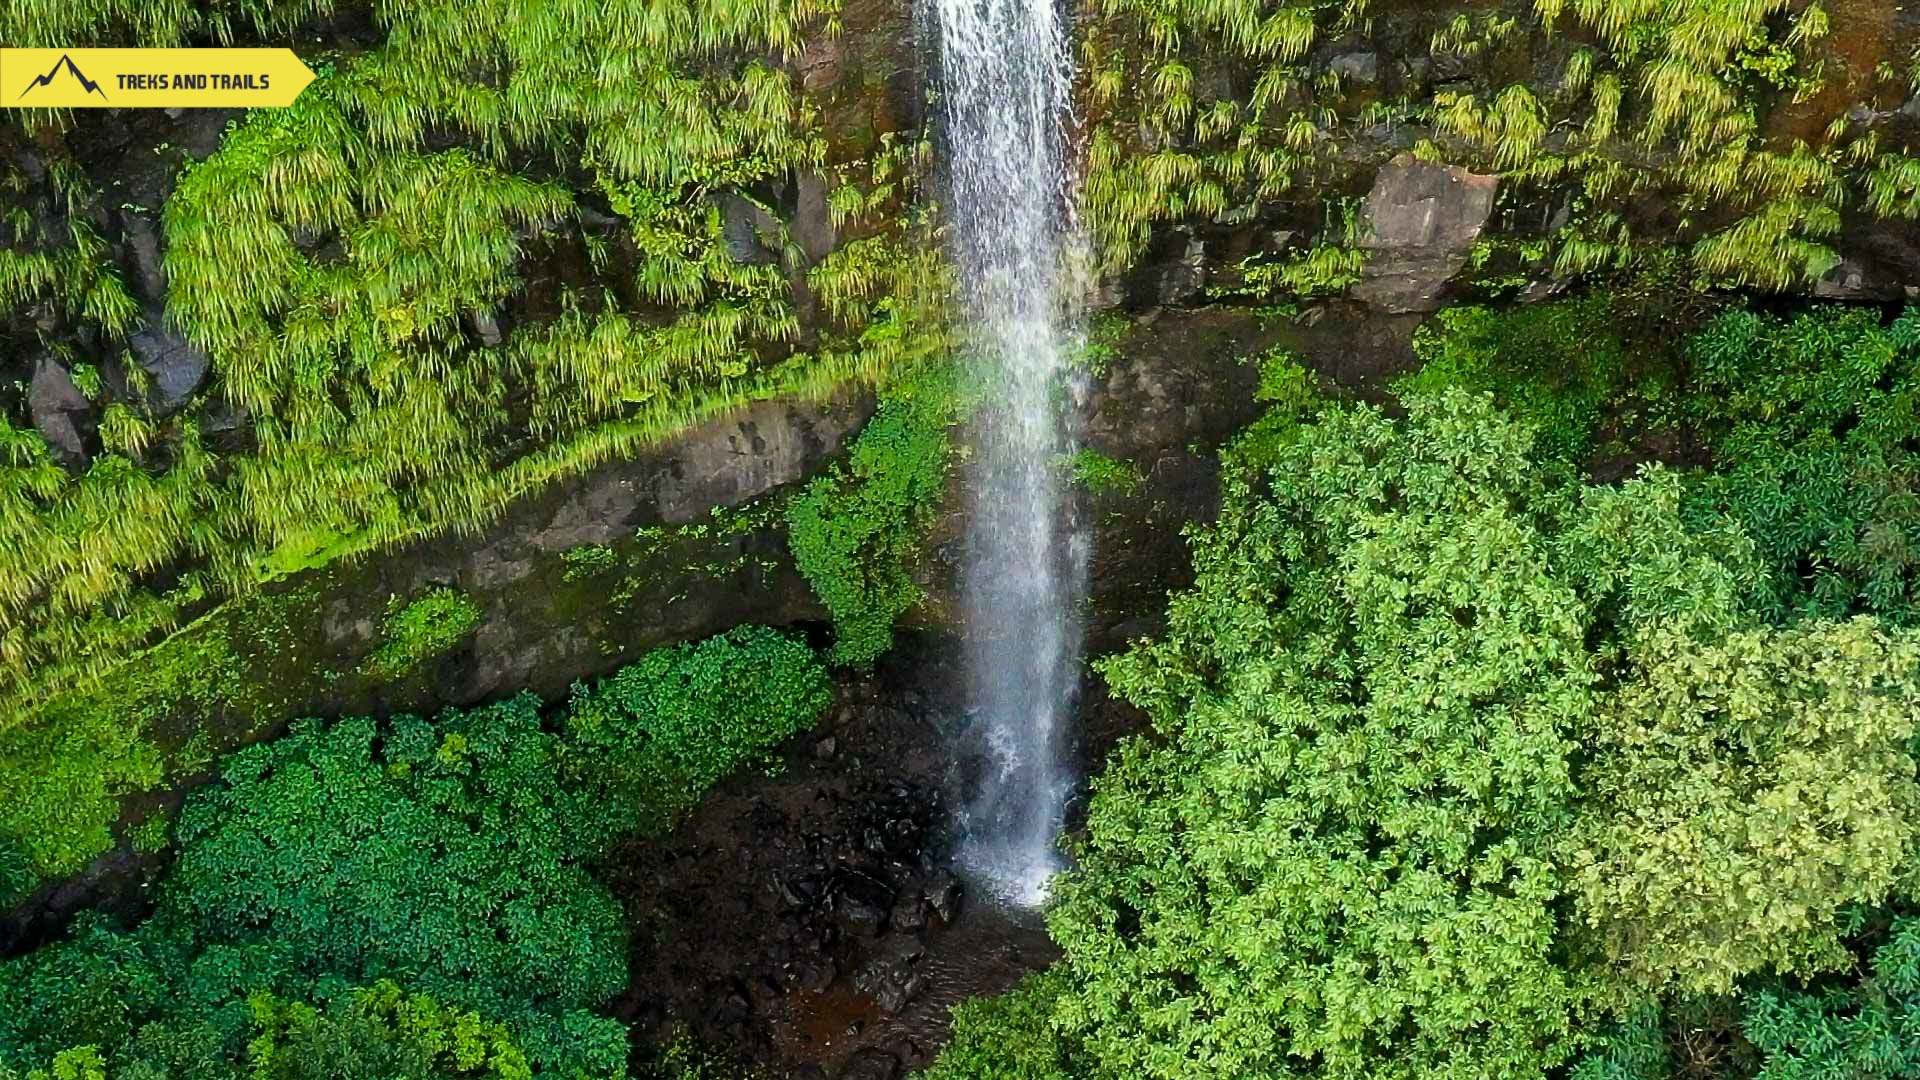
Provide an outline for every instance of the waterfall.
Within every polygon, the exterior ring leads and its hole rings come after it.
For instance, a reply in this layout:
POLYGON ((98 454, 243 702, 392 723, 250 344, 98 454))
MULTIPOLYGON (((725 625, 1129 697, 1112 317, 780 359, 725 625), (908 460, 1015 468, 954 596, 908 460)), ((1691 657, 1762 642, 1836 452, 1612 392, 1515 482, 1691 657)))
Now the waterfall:
POLYGON ((1087 560, 1061 473, 1073 443, 1065 395, 1074 336, 1072 268, 1080 259, 1065 150, 1072 77, 1069 33, 1055 0, 935 0, 939 49, 938 99, 946 149, 945 213, 970 320, 972 349, 989 367, 971 488, 975 493, 965 579, 973 726, 985 764, 977 792, 968 800, 960 849, 961 866, 1008 902, 1039 904, 1061 862, 1056 842, 1075 781, 1062 746, 1079 679, 1079 607, 1087 560))

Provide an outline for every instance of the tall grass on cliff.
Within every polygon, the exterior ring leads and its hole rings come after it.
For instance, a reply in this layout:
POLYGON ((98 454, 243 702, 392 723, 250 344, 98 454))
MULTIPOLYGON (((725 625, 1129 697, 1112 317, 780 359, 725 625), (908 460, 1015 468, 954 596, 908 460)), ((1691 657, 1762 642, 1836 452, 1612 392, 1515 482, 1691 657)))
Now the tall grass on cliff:
MULTIPOLYGON (((674 0, 670 3, 466 0, 380 7, 385 45, 324 70, 294 107, 249 116, 212 157, 186 170, 164 211, 169 323, 212 358, 202 405, 246 421, 242 435, 207 436, 204 407, 135 427, 136 414, 115 413, 114 442, 142 452, 103 452, 78 476, 53 467, 32 432, 7 428, 0 503, 10 507, 0 578, 0 730, 18 722, 37 701, 116 662, 200 604, 273 576, 428 530, 476 527, 519 494, 759 397, 823 395, 851 380, 872 381, 939 344, 932 245, 901 243, 901 208, 924 164, 907 144, 833 153, 784 61, 836 28, 834 7, 819 0, 674 0), (764 258, 729 252, 723 197, 765 203, 809 173, 823 178, 844 244, 815 261, 779 227, 760 237, 764 258), (804 334, 794 284, 819 312, 804 334)), ((64 249, 0 251, 0 299, 60 292, 77 324, 110 341, 125 333, 132 310, 111 273, 95 274, 97 239, 78 230, 64 249)), ((161 42, 225 31, 185 14, 102 5, 74 15, 74 34, 161 42)), ((326 8, 289 4, 260 9, 258 30, 326 8)))
POLYGON ((1887 29, 1849 24, 1872 13, 1776 0, 1534 0, 1530 7, 1469 11, 1446 18, 1358 1, 1277 0, 1255 6, 1210 0, 1100 0, 1083 47, 1094 121, 1088 150, 1087 215, 1109 274, 1129 266, 1157 224, 1248 213, 1349 169, 1349 155, 1373 153, 1398 123, 1418 122, 1434 132, 1420 153, 1501 172, 1569 208, 1569 219, 1556 236, 1547 268, 1570 276, 1627 263, 1651 246, 1678 245, 1705 281, 1775 290, 1817 279, 1838 261, 1830 243, 1846 210, 1911 219, 1920 215, 1920 167, 1911 153, 1849 115, 1856 103, 1892 110, 1910 91, 1892 57, 1868 71, 1835 40, 1869 38, 1890 49, 1887 29), (1404 60, 1446 65, 1457 73, 1425 100, 1418 75, 1384 76, 1408 91, 1398 98, 1350 83, 1324 63, 1334 41, 1367 38, 1377 19, 1435 26, 1428 55, 1404 60), (1627 218, 1653 196, 1677 209, 1658 236, 1635 234, 1627 218), (1513 80, 1540 56, 1565 56, 1558 79, 1513 80))

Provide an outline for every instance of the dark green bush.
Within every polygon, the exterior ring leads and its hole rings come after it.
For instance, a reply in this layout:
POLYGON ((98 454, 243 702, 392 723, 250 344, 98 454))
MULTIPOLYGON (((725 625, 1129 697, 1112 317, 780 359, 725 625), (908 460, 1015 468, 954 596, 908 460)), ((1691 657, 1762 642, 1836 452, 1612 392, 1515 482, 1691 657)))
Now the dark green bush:
POLYGON ((579 687, 559 733, 543 723, 539 703, 528 695, 464 713, 299 723, 286 736, 230 755, 218 782, 189 797, 175 829, 180 854, 151 918, 130 932, 85 919, 70 938, 0 965, 0 1068, 36 1068, 76 1045, 98 1047, 118 1077, 235 1077, 288 1038, 306 1050, 276 1050, 267 1076, 313 1076, 319 1062, 414 1062, 396 1076, 489 1075, 375 1036, 396 1024, 435 1023, 487 1050, 486 1067, 513 1063, 501 1040, 510 1041, 541 1078, 613 1077, 624 1073, 628 1049, 625 1026, 595 1012, 626 984, 626 921, 611 895, 588 874, 586 864, 619 833, 666 823, 725 773, 759 756, 818 714, 828 699, 825 669, 804 645, 769 630, 748 627, 708 641, 653 652, 591 690, 579 687), (271 1003, 268 1029, 259 1028, 263 1000, 271 1003))
POLYGON ((1773 621, 1866 612, 1903 626, 1920 622, 1920 313, 1910 312, 1886 326, 1873 311, 1830 308, 1783 320, 1743 311, 1729 313, 1712 322, 1690 345, 1696 373, 1690 410, 1711 444, 1716 468, 1695 486, 1695 515, 1727 514, 1741 522, 1757 543, 1769 573, 1755 597, 1755 604, 1773 621))
POLYGON ((39 880, 29 857, 16 841, 0 833, 0 908, 4 908, 22 897, 36 886, 39 880))
POLYGON ((451 588, 433 588, 406 604, 393 598, 381 627, 381 643, 366 660, 366 671, 380 678, 397 678, 418 669, 426 660, 450 650, 478 625, 482 614, 465 594, 451 588))
POLYGON ((583 777, 611 792, 613 804, 629 808, 642 829, 665 828, 720 778, 769 752, 801 728, 809 726, 826 707, 831 691, 825 670, 807 646, 777 631, 747 626, 705 641, 657 650, 590 688, 576 684, 567 717, 570 757, 583 777))
POLYGON ((1744 996, 1741 1030, 1763 1055, 1762 1080, 1822 1080, 1845 1077, 1851 1080, 1890 1080, 1920 1077, 1920 919, 1905 916, 1894 921, 1885 941, 1861 961, 1859 983, 1807 987, 1783 983, 1763 986, 1744 996))
POLYGON ((1415 348, 1424 366, 1398 383, 1401 394, 1431 392, 1453 386, 1491 393, 1502 408, 1536 427, 1538 451, 1578 462, 1589 454, 1604 413, 1626 381, 1627 360, 1610 300, 1599 293, 1576 300, 1506 309, 1463 307, 1445 309, 1416 333, 1415 348))

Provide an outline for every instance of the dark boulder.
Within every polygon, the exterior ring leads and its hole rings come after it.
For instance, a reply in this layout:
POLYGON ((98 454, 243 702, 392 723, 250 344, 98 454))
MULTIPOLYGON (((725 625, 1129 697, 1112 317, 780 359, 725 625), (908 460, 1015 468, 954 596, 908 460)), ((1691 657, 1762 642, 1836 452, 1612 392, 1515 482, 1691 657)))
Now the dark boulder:
POLYGON ((720 201, 724 247, 730 258, 741 263, 761 265, 778 263, 781 245, 779 220, 758 203, 736 194, 727 194, 720 201))
POLYGON ((894 902, 894 893, 888 885, 864 873, 850 872, 843 875, 837 887, 837 907, 844 920, 854 928, 877 934, 884 925, 894 902))
POLYGON ((465 320, 469 330, 477 342, 484 348, 495 348, 503 344, 506 335, 499 319, 493 312, 482 310, 474 310, 466 313, 465 320))
POLYGON ((164 304, 167 282, 163 259, 161 231, 157 222, 146 214, 127 212, 120 216, 127 260, 130 265, 129 284, 136 295, 149 306, 164 304))
POLYGON ((929 909, 944 925, 951 925, 958 916, 962 895, 961 883, 951 872, 943 869, 938 872, 925 888, 925 896, 929 909))
POLYGON ((900 1074, 900 1065, 898 1057, 890 1052, 876 1048, 867 1048, 856 1052, 838 1074, 840 1080, 897 1080, 900 1074))
POLYGON ((1380 80, 1381 65, 1379 55, 1370 51, 1355 51, 1334 56, 1328 63, 1328 69, 1336 74, 1347 84, 1371 86, 1380 80))
POLYGON ((1352 296, 1385 314, 1426 313, 1441 308, 1446 287, 1465 265, 1469 253, 1491 216, 1498 187, 1497 177, 1472 173, 1462 168, 1426 163, 1404 153, 1380 169, 1362 210, 1364 230, 1361 245, 1367 256, 1361 280, 1352 291, 1352 296))
POLYGON ((148 377, 147 405, 157 415, 167 415, 177 411, 189 402, 205 380, 209 369, 209 357, 180 335, 164 325, 160 312, 155 309, 149 311, 142 325, 129 335, 128 343, 135 361, 148 377))
POLYGON ((825 176, 813 171, 802 171, 797 178, 795 211, 790 230, 792 236, 804 252, 809 263, 817 263, 833 250, 837 242, 837 230, 832 220, 829 199, 828 181, 825 176))
POLYGON ((33 424, 48 445, 56 462, 71 468, 85 467, 89 457, 85 441, 95 425, 93 405, 77 387, 68 371, 46 355, 37 360, 27 395, 28 411, 33 424))

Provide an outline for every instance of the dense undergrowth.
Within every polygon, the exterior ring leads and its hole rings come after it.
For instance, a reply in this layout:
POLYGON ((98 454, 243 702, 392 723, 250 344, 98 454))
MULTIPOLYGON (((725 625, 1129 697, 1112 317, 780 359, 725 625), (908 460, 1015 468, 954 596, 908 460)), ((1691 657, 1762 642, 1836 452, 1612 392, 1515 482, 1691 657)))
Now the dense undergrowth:
POLYGON ((967 1005, 935 1074, 943 1077, 1262 1076, 1339 1077, 1897 1077, 1914 1075, 1915 901, 1920 880, 1920 638, 1914 635, 1920 318, 1833 309, 1786 317, 1696 310, 1697 333, 1659 347, 1637 347, 1615 298, 1599 295, 1558 305, 1450 312, 1423 342, 1427 367, 1400 386, 1401 417, 1316 394, 1305 372, 1270 361, 1276 409, 1228 452, 1221 518, 1194 533, 1195 586, 1172 601, 1168 631, 1098 665, 1115 692, 1147 711, 1154 732, 1127 742, 1096 779, 1086 830, 1047 917, 1065 958, 1005 999, 967 1005), (1607 486, 1585 479, 1627 432, 1644 453, 1685 430, 1701 448, 1607 486))
POLYGON ((806 646, 769 629, 745 628, 705 642, 658 650, 601 682, 578 686, 563 710, 548 714, 528 695, 463 713, 302 723, 286 736, 236 753, 223 762, 219 782, 190 796, 174 830, 179 856, 150 917, 131 930, 88 919, 68 938, 0 966, 0 1074, 51 1067, 55 1076, 172 1077, 289 1076, 625 1076, 629 1051, 625 1026, 596 1012, 626 985, 626 923, 615 898, 588 873, 593 860, 617 835, 664 830, 719 778, 760 758, 818 716, 829 698, 825 669, 806 646))
POLYGON ((788 506, 786 518, 794 559, 834 618, 834 660, 844 664, 869 665, 891 647, 895 621, 922 597, 912 575, 914 560, 941 503, 953 450, 947 429, 960 418, 963 396, 958 368, 946 365, 925 369, 883 394, 876 416, 856 440, 845 462, 813 481, 788 506))

